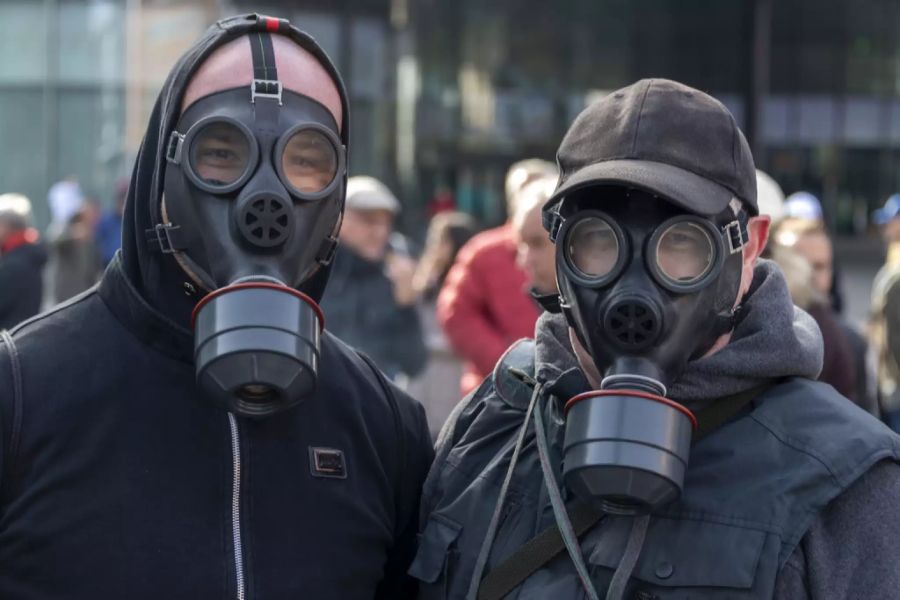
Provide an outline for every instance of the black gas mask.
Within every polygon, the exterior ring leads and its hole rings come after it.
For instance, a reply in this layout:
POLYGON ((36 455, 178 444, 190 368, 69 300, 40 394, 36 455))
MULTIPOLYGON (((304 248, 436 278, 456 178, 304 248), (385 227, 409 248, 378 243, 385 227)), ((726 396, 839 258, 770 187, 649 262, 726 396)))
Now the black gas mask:
POLYGON ((166 253, 174 253, 179 263, 208 293, 196 306, 193 317, 197 380, 204 391, 227 408, 242 415, 262 417, 295 405, 315 389, 319 354, 319 337, 325 322, 320 309, 305 288, 333 257, 345 192, 346 154, 334 116, 318 101, 282 88, 276 72, 271 38, 265 32, 250 35, 255 79, 251 85, 215 93, 195 101, 183 113, 168 140, 164 189, 165 222, 156 226, 149 235, 166 253))
POLYGON ((687 408, 665 397, 668 389, 690 361, 707 353, 719 337, 733 329, 740 311, 734 308, 742 273, 742 249, 747 237, 747 216, 736 199, 721 214, 711 218, 689 213, 662 199, 634 189, 593 186, 574 192, 544 214, 557 250, 557 274, 561 309, 602 376, 601 389, 576 396, 566 403, 564 478, 568 487, 608 511, 633 514, 646 512, 677 499, 681 493, 695 417, 687 408))

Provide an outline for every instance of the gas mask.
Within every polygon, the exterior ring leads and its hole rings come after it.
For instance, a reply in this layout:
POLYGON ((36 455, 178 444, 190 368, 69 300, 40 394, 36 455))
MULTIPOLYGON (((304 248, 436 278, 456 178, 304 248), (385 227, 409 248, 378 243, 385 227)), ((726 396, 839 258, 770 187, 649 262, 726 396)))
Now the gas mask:
POLYGON ((573 192, 544 217, 557 248, 557 277, 560 294, 560 308, 602 376, 601 388, 572 398, 566 403, 564 479, 569 489, 611 513, 643 514, 677 499, 682 491, 695 417, 687 408, 667 398, 665 393, 691 360, 703 356, 721 335, 733 329, 740 310, 734 308, 742 273, 742 250, 747 238, 747 216, 736 199, 721 214, 711 218, 692 214, 650 194, 623 187, 592 187, 573 192))
POLYGON ((173 253, 184 270, 209 293, 195 307, 193 317, 197 381, 203 390, 228 410, 245 416, 263 417, 295 405, 315 390, 319 356, 319 337, 325 321, 315 300, 303 291, 333 257, 345 192, 346 156, 333 115, 317 101, 282 88, 276 72, 271 37, 266 33, 251 34, 255 78, 251 85, 215 93, 197 100, 183 112, 168 140, 164 186, 166 221, 147 233, 164 253, 173 253))

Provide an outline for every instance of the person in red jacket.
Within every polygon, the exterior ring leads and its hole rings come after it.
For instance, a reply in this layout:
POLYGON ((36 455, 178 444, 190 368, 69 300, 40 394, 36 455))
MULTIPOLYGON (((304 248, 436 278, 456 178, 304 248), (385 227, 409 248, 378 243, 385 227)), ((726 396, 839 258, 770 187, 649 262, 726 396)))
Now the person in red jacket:
MULTIPOLYGON (((453 348, 464 362, 464 371, 461 381, 461 391, 464 396, 477 387, 511 343, 519 339, 533 336, 535 323, 540 313, 538 305, 527 293, 528 278, 516 263, 517 250, 511 226, 508 222, 501 226, 487 230, 475 236, 461 249, 438 297, 437 309, 438 319, 453 348)), ((513 216, 519 193, 530 183, 539 177, 557 174, 556 165, 539 159, 528 159, 514 163, 507 173, 505 188, 508 216, 513 216)))

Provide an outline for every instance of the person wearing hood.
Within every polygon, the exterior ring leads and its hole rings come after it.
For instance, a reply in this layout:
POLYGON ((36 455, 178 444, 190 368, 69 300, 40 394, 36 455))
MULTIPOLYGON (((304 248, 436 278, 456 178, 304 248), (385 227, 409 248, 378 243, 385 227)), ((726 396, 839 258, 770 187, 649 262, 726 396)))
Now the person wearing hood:
POLYGON ((26 196, 14 193, 0 194, 0 330, 8 329, 38 313, 40 309, 43 293, 43 277, 42 270, 47 260, 47 252, 37 231, 30 226, 31 204, 26 196))
POLYGON ((2 335, 0 351, 0 596, 6 600, 111 598, 148 599, 244 598, 391 599, 414 596, 416 583, 405 573, 414 551, 419 490, 432 455, 423 409, 395 387, 370 363, 330 334, 317 303, 325 286, 344 201, 349 125, 347 96, 334 66, 314 40, 282 19, 247 15, 220 20, 185 54, 171 72, 156 103, 131 178, 125 212, 122 247, 97 288, 2 335))
POLYGON ((748 145, 729 111, 714 98, 677 82, 651 78, 614 92, 587 107, 572 125, 559 147, 560 183, 544 208, 544 224, 556 246, 558 299, 545 299, 546 312, 538 321, 535 340, 513 344, 478 390, 457 407, 438 439, 437 456, 423 490, 421 546, 409 571, 423 582, 419 598, 481 600, 567 598, 712 599, 889 598, 897 594, 900 524, 893 513, 900 498, 900 437, 826 385, 815 381, 822 362, 822 341, 814 321, 792 303, 779 269, 759 256, 766 244, 769 222, 758 214, 753 160, 748 145))

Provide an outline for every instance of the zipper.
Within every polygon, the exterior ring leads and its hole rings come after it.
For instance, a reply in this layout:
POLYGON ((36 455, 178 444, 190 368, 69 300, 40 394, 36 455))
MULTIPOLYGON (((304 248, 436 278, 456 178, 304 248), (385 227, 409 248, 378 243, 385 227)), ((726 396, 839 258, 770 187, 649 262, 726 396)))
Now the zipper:
POLYGON ((232 507, 232 527, 237 596, 237 600, 245 600, 244 564, 241 533, 240 512, 241 466, 240 443, 238 425, 233 413, 228 413, 231 437, 233 468, 232 507))

